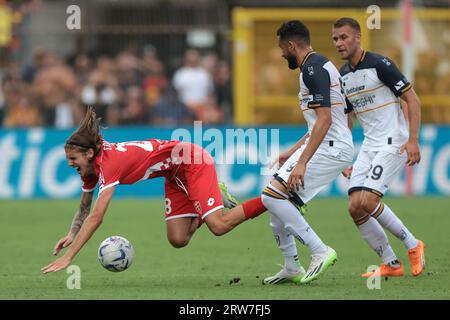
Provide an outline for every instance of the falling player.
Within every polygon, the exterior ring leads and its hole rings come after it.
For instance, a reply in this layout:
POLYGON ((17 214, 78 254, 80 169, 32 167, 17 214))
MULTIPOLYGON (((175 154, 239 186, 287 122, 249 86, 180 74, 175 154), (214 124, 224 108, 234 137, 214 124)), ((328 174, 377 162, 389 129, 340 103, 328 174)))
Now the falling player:
POLYGON ((66 268, 83 246, 91 237, 102 222, 117 184, 132 184, 139 181, 159 177, 165 177, 165 217, 167 225, 167 236, 170 243, 177 248, 186 246, 201 223, 205 222, 212 233, 219 236, 225 234, 241 223, 266 211, 259 197, 236 206, 233 199, 224 186, 219 187, 213 159, 208 152, 195 144, 177 141, 151 140, 116 143, 111 143, 104 140, 100 133, 99 120, 90 106, 80 126, 67 140, 64 147, 69 166, 77 170, 82 181, 82 192, 80 208, 74 219, 68 235, 59 240, 54 249, 53 255, 57 255, 62 248, 69 247, 65 254, 50 264, 41 269, 44 273, 55 272, 66 268), (93 210, 89 213, 95 187, 99 183, 99 194, 93 210), (228 207, 234 207, 224 215, 221 188, 228 207))

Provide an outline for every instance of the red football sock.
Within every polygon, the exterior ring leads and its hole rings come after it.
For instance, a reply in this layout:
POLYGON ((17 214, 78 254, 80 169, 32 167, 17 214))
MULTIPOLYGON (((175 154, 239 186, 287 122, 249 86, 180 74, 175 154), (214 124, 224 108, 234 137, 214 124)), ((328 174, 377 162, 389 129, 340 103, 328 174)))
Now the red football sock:
POLYGON ((244 213, 246 219, 252 219, 258 216, 263 213, 267 210, 265 206, 264 206, 262 202, 261 197, 257 197, 242 204, 244 213))

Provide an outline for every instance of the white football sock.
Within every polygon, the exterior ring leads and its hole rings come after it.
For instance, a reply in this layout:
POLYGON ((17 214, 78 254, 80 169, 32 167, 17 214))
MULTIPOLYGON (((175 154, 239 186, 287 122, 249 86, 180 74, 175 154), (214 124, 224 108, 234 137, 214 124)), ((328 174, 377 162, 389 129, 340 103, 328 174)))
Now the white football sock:
POLYGON ((397 258, 393 250, 389 244, 388 239, 383 229, 379 223, 372 217, 370 217, 369 220, 364 223, 357 226, 363 238, 368 244, 382 259, 383 263, 387 264, 397 259, 397 258))
POLYGON ((326 252, 327 247, 308 224, 295 206, 287 199, 278 199, 262 194, 261 199, 266 208, 282 222, 285 229, 288 232, 308 247, 312 254, 316 254, 326 252))
POLYGON ((418 245, 418 241, 410 231, 406 228, 402 222, 389 207, 385 204, 380 202, 379 206, 384 206, 381 212, 376 218, 378 222, 400 240, 402 241, 407 249, 411 249, 416 247, 418 245))
POLYGON ((285 266, 288 270, 298 272, 300 268, 300 264, 297 253, 297 249, 294 237, 289 233, 285 229, 282 222, 274 215, 270 212, 270 225, 272 229, 275 239, 279 248, 282 252, 285 258, 285 266))

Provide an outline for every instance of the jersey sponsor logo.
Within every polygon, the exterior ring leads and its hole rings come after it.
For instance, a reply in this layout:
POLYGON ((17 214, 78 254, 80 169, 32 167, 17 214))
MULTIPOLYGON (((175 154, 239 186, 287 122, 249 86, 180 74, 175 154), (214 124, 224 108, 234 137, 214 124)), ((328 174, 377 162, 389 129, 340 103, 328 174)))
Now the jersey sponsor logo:
POLYGON ((213 206, 215 202, 214 198, 209 198, 207 202, 208 206, 213 206))
MULTIPOLYGON (((354 87, 353 87, 349 89, 346 89, 345 92, 346 95, 350 95, 351 94, 365 89, 365 85, 360 86, 354 87)), ((345 83, 344 81, 344 85, 345 87, 345 83)))
POLYGON ((368 105, 374 104, 375 99, 376 95, 369 95, 358 99, 352 99, 351 102, 355 108, 362 108, 368 105))
POLYGON ((399 90, 406 84, 401 80, 397 82, 394 86, 396 90, 399 90))

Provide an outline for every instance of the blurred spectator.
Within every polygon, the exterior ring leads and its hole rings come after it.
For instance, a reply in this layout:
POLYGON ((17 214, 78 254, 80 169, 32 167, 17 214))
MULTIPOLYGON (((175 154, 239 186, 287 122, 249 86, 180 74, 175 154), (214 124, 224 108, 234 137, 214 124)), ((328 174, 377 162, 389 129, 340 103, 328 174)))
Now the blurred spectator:
POLYGON ((213 87, 213 82, 211 77, 207 71, 202 67, 200 65, 200 55, 198 51, 194 49, 188 49, 185 53, 185 61, 183 66, 175 72, 173 79, 173 85, 178 92, 181 101, 186 104, 189 108, 197 113, 197 109, 202 108, 207 102, 208 96, 212 93, 213 87))
POLYGON ((36 48, 33 53, 33 58, 32 63, 31 65, 27 65, 24 69, 22 75, 23 80, 27 83, 32 83, 36 74, 39 70, 43 68, 44 64, 45 55, 46 53, 44 49, 42 48, 36 48))
POLYGON ((217 104, 216 99, 214 96, 208 96, 206 103, 205 103, 203 107, 198 109, 196 113, 197 119, 201 121, 205 124, 219 124, 223 122, 223 113, 220 109, 217 104))
POLYGON ((95 59, 82 52, 70 58, 70 66, 54 53, 42 48, 35 49, 32 63, 24 67, 2 58, 0 62, 0 82, 2 86, 0 93, 0 124, 11 126, 34 126, 39 125, 63 128, 71 127, 81 121, 86 106, 90 105, 94 107, 99 117, 103 118, 103 124, 110 126, 125 124, 188 125, 197 119, 209 124, 220 124, 231 119, 231 89, 230 70, 227 63, 219 60, 216 53, 210 51, 202 58, 197 50, 190 49, 185 52, 185 61, 183 67, 176 71, 172 81, 167 78, 165 65, 158 59, 155 46, 147 45, 143 48, 142 57, 138 56, 139 48, 132 45, 112 58, 103 55, 95 59), (171 82, 180 89, 167 88, 171 82))
POLYGON ((78 83, 81 84, 85 83, 88 81, 89 73, 91 72, 92 68, 92 63, 90 58, 85 54, 79 54, 75 56, 74 61, 74 70, 78 83))
POLYGON ((89 76, 87 84, 82 88, 81 93, 81 101, 83 105, 88 105, 93 106, 96 111, 98 116, 105 120, 106 116, 108 107, 118 102, 118 94, 117 81, 113 78, 103 71, 98 68, 91 72, 89 76))
POLYGON ((139 62, 137 57, 129 52, 123 52, 118 55, 116 59, 117 67, 117 73, 118 83, 120 88, 125 91, 131 86, 141 85, 142 81, 142 75, 139 70, 139 62))
POLYGON ((59 57, 52 53, 48 52, 45 55, 43 68, 38 71, 33 82, 33 95, 40 107, 43 115, 44 125, 56 126, 60 128, 66 128, 74 125, 73 112, 72 108, 77 108, 69 101, 73 101, 72 96, 75 92, 77 85, 77 81, 73 70, 66 66, 59 57))
POLYGON ((201 66, 209 73, 211 77, 214 77, 219 60, 217 53, 211 51, 207 53, 201 58, 201 66))
POLYGON ((214 93, 216 97, 218 106, 219 106, 223 114, 224 120, 226 122, 232 122, 232 88, 230 67, 226 61, 220 61, 217 66, 217 71, 215 75, 214 82, 215 84, 214 89, 214 93))
POLYGON ((126 94, 125 105, 123 110, 121 112, 119 120, 120 124, 128 125, 135 124, 143 124, 148 123, 148 110, 146 106, 143 91, 141 87, 137 86, 132 86, 128 88, 126 94))
POLYGON ((38 126, 42 124, 40 113, 38 107, 30 105, 30 101, 25 91, 25 84, 20 80, 14 80, 11 76, 7 76, 3 79, 2 86, 2 91, 4 98, 5 116, 2 124, 6 127, 23 127, 38 126))
POLYGON ((152 124, 154 125, 173 126, 188 125, 193 123, 194 119, 194 115, 190 112, 188 108, 184 103, 179 100, 177 91, 171 86, 167 86, 165 90, 160 102, 156 104, 153 110, 152 115, 152 124))
POLYGON ((156 53, 156 49, 151 45, 147 45, 144 49, 143 57, 142 62, 142 68, 145 73, 145 77, 143 81, 143 85, 145 92, 145 96, 147 104, 152 107, 160 100, 163 89, 164 90, 168 83, 165 73, 165 69, 163 64, 157 57, 156 53))

